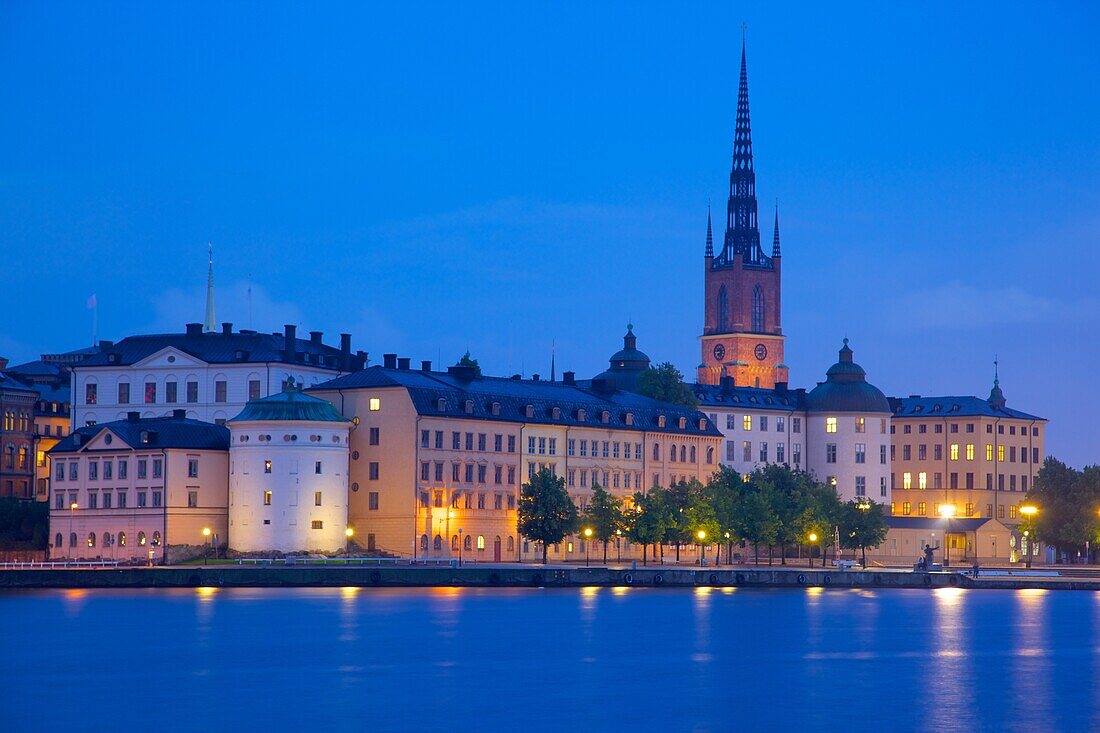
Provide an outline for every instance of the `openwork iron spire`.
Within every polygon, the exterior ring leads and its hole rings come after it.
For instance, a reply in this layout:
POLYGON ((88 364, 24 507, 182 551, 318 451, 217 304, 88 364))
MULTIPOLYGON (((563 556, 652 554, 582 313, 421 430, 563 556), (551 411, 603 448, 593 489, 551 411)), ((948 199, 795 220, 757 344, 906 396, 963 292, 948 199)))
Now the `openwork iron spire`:
POLYGON ((208 280, 206 298, 206 305, 204 323, 204 332, 212 332, 216 330, 216 322, 214 298, 214 285, 212 255, 212 243, 208 243, 208 280))
POLYGON ((777 258, 781 256, 780 237, 778 207, 778 203, 776 203, 775 210, 774 230, 773 239, 773 244, 772 257, 777 258))
POLYGON ((727 224, 723 249, 718 265, 731 263, 735 255, 740 254, 745 264, 763 267, 771 267, 771 261, 761 250, 758 223, 758 211, 755 187, 747 74, 746 45, 743 37, 734 144, 730 180, 730 191, 727 209, 727 224))
POLYGON ((713 240, 711 214, 711 206, 709 202, 708 203, 707 230, 706 231, 705 257, 713 257, 713 240))

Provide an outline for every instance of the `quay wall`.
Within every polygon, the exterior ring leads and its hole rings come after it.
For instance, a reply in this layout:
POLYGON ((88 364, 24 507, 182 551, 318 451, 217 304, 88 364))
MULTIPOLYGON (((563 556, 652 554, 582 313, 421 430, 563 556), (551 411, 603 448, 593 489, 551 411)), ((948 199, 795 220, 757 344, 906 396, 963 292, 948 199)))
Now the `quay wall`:
POLYGON ((1100 590, 1100 578, 1080 578, 997 576, 975 578, 955 572, 893 572, 885 571, 740 568, 736 569, 679 568, 657 567, 630 569, 519 566, 433 567, 381 566, 282 566, 258 567, 224 565, 216 566, 43 569, 0 569, 0 588, 158 588, 221 587, 337 587, 341 586, 390 587, 550 587, 618 586, 684 588, 705 587, 773 588, 813 587, 886 589, 891 588, 931 589, 954 588, 1100 590))

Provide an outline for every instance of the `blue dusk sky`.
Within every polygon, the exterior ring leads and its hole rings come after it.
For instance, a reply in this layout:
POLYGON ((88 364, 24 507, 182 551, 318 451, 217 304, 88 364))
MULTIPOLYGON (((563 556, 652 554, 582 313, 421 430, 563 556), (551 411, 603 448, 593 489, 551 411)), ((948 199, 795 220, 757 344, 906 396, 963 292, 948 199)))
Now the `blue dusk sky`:
POLYGON ((5 265, 0 353, 16 362, 88 344, 93 334, 88 296, 98 294, 100 339, 181 328, 203 318, 207 241, 214 242, 218 320, 269 331, 294 322, 303 330, 351 331, 357 349, 453 363, 467 347, 489 373, 547 373, 554 340, 558 366, 588 377, 601 370, 632 320, 643 351, 692 375, 699 359, 706 206, 712 199, 721 222, 728 190, 742 22, 748 23, 749 80, 762 238, 769 243, 772 205, 779 198, 783 239, 784 321, 792 386, 813 387, 847 335, 872 382, 889 394, 989 394, 995 354, 1009 405, 1049 418, 1048 451, 1077 465, 1095 462, 1100 318, 1100 59, 1095 36, 1100 14, 1095 3, 714 3, 401 3, 1 3, 0 10, 0 223, 5 265))

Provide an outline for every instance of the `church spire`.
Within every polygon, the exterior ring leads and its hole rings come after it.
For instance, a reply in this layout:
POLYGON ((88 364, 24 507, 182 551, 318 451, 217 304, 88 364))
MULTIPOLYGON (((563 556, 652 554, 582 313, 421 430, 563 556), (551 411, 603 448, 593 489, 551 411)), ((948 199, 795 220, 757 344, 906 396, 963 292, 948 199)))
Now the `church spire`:
POLYGON ((727 208, 727 224, 723 249, 719 264, 729 264, 739 253, 745 263, 769 267, 769 262, 761 249, 757 217, 758 213, 755 185, 747 75, 747 57, 743 23, 742 28, 743 36, 734 143, 730 179, 730 190, 727 208))
POLYGON ((776 202, 775 211, 772 257, 775 258, 781 257, 780 236, 778 206, 778 202, 776 202))
POLYGON ((214 285, 213 272, 212 249, 212 243, 208 243, 208 277, 205 314, 203 332, 212 332, 216 330, 216 322, 214 298, 214 285))
POLYGON ((710 202, 708 200, 708 210, 706 235, 705 254, 706 257, 713 257, 713 238, 712 231, 711 208, 710 202))

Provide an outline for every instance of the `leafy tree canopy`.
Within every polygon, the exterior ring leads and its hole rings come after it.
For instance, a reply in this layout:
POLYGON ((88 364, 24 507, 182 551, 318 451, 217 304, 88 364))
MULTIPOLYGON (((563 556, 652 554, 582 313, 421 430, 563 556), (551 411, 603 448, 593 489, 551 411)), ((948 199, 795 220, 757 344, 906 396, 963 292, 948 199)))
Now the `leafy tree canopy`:
POLYGON ((578 511, 566 490, 564 478, 555 476, 549 468, 543 468, 526 484, 522 486, 518 507, 518 532, 528 539, 542 544, 543 564, 547 561, 548 546, 559 542, 576 530, 579 522, 578 511))
POLYGON ((665 362, 640 373, 636 390, 641 394, 650 398, 694 409, 697 405, 696 396, 685 382, 682 374, 671 362, 665 362))

